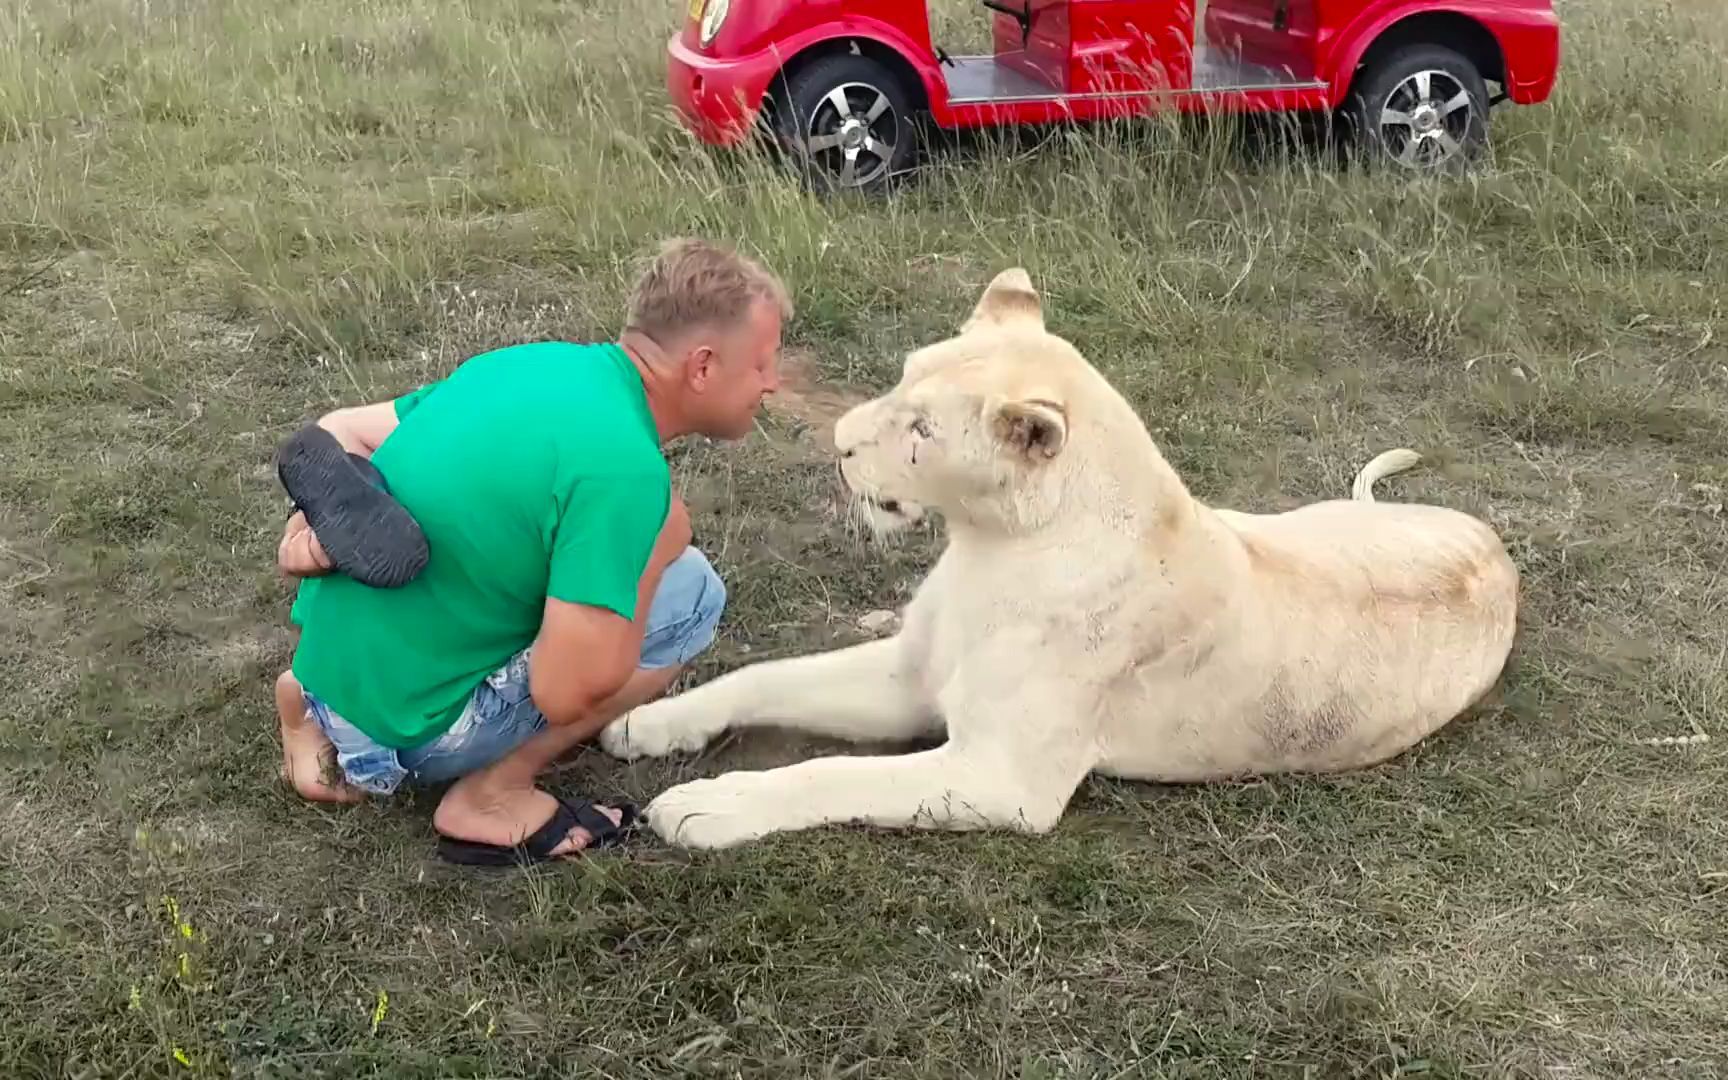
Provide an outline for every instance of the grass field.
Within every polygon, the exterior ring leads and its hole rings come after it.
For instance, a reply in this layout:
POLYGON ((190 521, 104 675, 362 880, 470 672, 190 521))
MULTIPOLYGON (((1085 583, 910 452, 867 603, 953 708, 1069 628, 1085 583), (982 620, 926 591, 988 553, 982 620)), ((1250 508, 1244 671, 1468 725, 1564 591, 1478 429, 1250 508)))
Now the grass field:
MULTIPOLYGON (((964 149, 892 203, 818 203, 776 178, 705 158, 666 119, 659 57, 681 4, 541 0, 13 0, 0 14, 0 1069, 5 1077, 271 1076, 1700 1077, 1728 1072, 1728 762, 1724 749, 1728 407, 1728 15, 1717 0, 1564 0, 1566 67, 1550 105, 1497 113, 1494 166, 1473 179, 1423 184, 1350 176, 1298 155, 1251 159, 1213 129, 1139 128, 1060 135, 1031 147, 964 149), (1502 701, 1386 767, 1353 776, 1186 789, 1089 782, 1057 832, 1041 839, 821 831, 698 858, 656 846, 530 876, 464 873, 434 860, 428 796, 337 811, 303 806, 281 787, 269 681, 287 663, 289 595, 270 567, 284 509, 268 460, 278 438, 322 409, 399 392, 485 348, 536 337, 606 338, 616 331, 632 259, 679 231, 715 236, 759 253, 797 287, 788 351, 806 377, 744 446, 682 448, 674 462, 732 599, 722 641, 702 670, 858 639, 860 615, 903 601, 939 538, 871 551, 829 515, 821 438, 838 402, 886 384, 907 348, 950 332, 995 270, 1023 263, 1045 292, 1050 319, 1125 390, 1200 498, 1256 510, 1339 494, 1370 453, 1413 444, 1436 459, 1383 494, 1479 511, 1504 532, 1526 577, 1524 635, 1502 701), (1639 741, 1697 732, 1716 741, 1677 748, 1639 741)), ((699 760, 621 766, 594 750, 557 780, 567 789, 644 800, 677 778, 828 749, 764 736, 732 740, 699 760)))

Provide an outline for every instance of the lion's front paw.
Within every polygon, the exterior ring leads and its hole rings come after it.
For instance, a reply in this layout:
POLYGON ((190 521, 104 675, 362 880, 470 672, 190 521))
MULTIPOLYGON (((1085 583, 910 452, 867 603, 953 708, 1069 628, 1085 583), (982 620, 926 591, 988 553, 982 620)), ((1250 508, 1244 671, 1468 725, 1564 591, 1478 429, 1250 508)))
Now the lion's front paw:
POLYGON ((694 752, 701 749, 724 730, 725 724, 700 707, 693 708, 683 697, 672 697, 653 702, 630 711, 607 725, 600 733, 599 742, 607 753, 626 761, 642 757, 660 757, 683 752, 694 752))
POLYGON ((669 788, 650 803, 643 813, 649 825, 665 842, 689 848, 719 849, 751 841, 790 826, 784 819, 785 802, 776 799, 760 773, 736 772, 713 778, 695 780, 669 788))

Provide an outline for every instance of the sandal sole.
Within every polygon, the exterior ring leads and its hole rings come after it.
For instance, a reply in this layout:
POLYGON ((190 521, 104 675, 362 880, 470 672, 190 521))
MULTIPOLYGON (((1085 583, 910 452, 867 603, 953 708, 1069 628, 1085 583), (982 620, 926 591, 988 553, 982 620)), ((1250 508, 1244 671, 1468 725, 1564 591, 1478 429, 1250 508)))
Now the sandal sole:
POLYGON ((334 568, 371 587, 394 588, 409 583, 423 570, 430 556, 427 541, 417 522, 396 499, 367 480, 332 434, 311 424, 286 440, 277 456, 278 477, 296 506, 302 510, 334 568))

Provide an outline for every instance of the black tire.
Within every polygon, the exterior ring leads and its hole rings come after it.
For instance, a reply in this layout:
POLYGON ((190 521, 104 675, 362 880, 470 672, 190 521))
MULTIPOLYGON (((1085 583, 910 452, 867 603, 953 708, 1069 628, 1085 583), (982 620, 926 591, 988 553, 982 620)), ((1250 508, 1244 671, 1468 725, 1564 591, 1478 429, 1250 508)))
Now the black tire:
POLYGON ((776 85, 772 131, 778 145, 808 182, 824 191, 878 193, 885 190, 905 172, 917 157, 918 143, 913 98, 897 73, 882 63, 862 55, 839 54, 822 57, 794 72, 790 79, 776 85), (849 114, 839 113, 837 94, 849 104, 849 114), (807 139, 817 142, 816 149, 807 150, 807 139))
POLYGON ((1399 47, 1372 59, 1358 75, 1343 111, 1343 124, 1353 150, 1371 162, 1423 172, 1457 172, 1468 168, 1480 158, 1488 142, 1489 97, 1484 76, 1468 58, 1446 46, 1422 44, 1399 47))

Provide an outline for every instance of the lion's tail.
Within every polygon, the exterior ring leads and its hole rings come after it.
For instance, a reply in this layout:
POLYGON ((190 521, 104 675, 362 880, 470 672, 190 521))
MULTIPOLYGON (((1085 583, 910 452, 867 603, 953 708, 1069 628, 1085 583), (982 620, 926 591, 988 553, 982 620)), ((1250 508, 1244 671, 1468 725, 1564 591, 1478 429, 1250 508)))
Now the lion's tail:
POLYGON ((1373 485, 1380 480, 1405 471, 1413 467, 1422 460, 1420 454, 1410 449, 1393 449, 1379 454, 1363 467, 1354 480, 1352 487, 1352 498, 1357 501, 1374 502, 1373 485))

